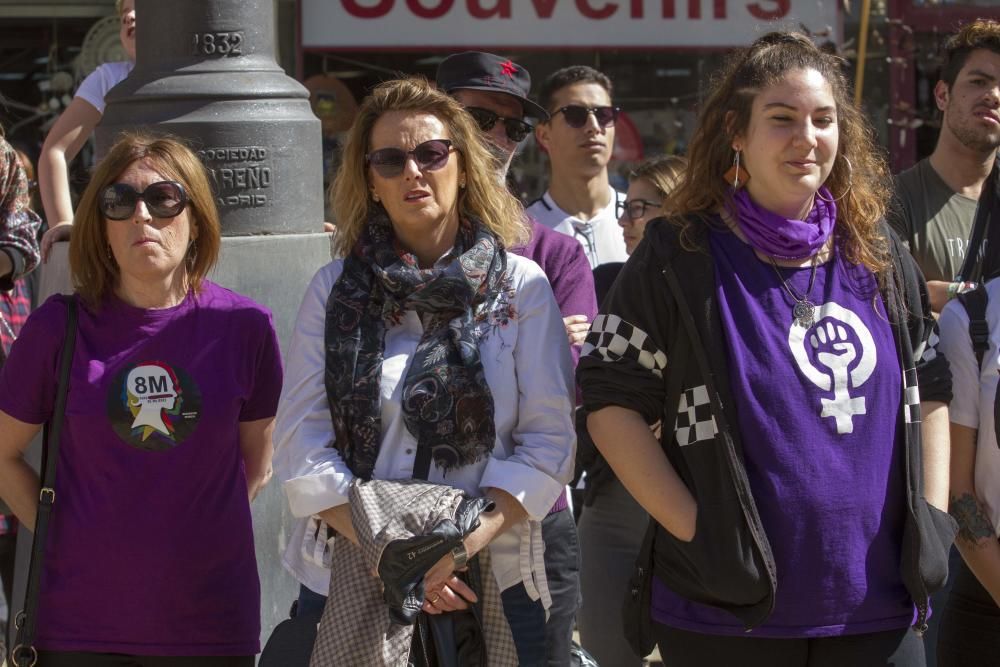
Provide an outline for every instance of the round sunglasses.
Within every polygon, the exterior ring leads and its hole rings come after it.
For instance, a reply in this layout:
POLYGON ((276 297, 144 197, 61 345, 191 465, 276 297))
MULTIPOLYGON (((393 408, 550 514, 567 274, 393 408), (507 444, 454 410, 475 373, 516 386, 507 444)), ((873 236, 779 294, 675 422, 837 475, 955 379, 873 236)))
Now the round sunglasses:
POLYGON ((638 220, 644 216, 648 208, 661 208, 662 202, 653 202, 648 200, 638 199, 620 201, 616 203, 616 214, 620 218, 627 213, 627 216, 630 221, 638 220))
POLYGON ((394 178, 402 174, 405 169, 408 158, 412 156, 419 169, 423 171, 436 171, 445 167, 448 162, 452 147, 452 141, 444 139, 432 139, 418 145, 409 151, 393 147, 380 149, 369 153, 366 157, 366 162, 383 178, 394 178))
POLYGON ((576 129, 581 128, 586 124, 589 114, 593 114, 599 126, 603 128, 606 128, 614 125, 620 112, 620 107, 608 106, 589 107, 581 105, 568 105, 555 110, 552 114, 553 117, 558 114, 562 113, 567 124, 571 127, 576 129))
POLYGON ((467 112, 471 115, 478 125, 481 131, 490 132, 499 120, 503 122, 506 135, 508 139, 516 143, 523 141, 533 130, 533 126, 521 119, 517 118, 503 117, 490 110, 477 107, 465 107, 467 112))
POLYGON ((180 183, 173 181, 161 181, 148 185, 142 193, 125 183, 111 184, 102 190, 98 199, 98 207, 106 219, 118 221, 126 220, 132 217, 137 203, 140 199, 144 202, 150 214, 156 218, 169 218, 176 217, 185 209, 188 199, 186 192, 180 183))

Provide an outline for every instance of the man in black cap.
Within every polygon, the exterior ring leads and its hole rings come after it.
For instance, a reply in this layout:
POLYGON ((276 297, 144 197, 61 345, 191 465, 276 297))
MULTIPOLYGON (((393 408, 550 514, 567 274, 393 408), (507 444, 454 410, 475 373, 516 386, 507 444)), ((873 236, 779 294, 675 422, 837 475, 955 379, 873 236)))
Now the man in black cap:
POLYGON ((503 176, 507 173, 519 144, 533 132, 534 127, 523 119, 546 120, 549 114, 542 107, 528 98, 532 79, 526 69, 507 59, 488 53, 470 51, 452 55, 440 63, 436 78, 438 87, 462 103, 491 141, 491 147, 503 164, 503 176))
MULTIPOLYGON (((438 87, 463 104, 489 139, 489 145, 502 164, 498 178, 504 179, 520 143, 532 133, 534 127, 525 121, 525 116, 543 121, 549 117, 543 108, 528 98, 531 82, 529 72, 509 59, 483 52, 465 52, 449 56, 439 64, 436 79, 438 87)), ((580 603, 579 549, 575 523, 564 492, 542 523, 542 533, 545 546, 545 570, 552 602, 547 623, 539 601, 513 600, 504 595, 504 606, 534 604, 541 612, 544 633, 538 632, 538 649, 528 661, 520 655, 522 664, 541 664, 533 659, 538 654, 545 655, 548 667, 570 665, 570 647, 575 616, 580 603)), ((596 299, 590 265, 582 246, 577 240, 529 220, 533 235, 527 246, 511 250, 536 262, 546 273, 563 317, 575 362, 579 355, 579 347, 596 312, 596 299)))

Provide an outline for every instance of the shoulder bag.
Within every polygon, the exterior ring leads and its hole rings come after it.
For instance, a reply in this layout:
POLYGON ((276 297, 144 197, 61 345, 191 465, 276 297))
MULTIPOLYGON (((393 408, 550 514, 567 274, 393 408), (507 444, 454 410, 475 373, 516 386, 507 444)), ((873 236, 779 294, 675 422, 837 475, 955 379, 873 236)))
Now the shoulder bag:
POLYGON ((24 604, 22 609, 15 617, 16 639, 9 657, 10 667, 30 667, 36 664, 39 653, 34 645, 36 632, 38 596, 49 522, 53 506, 56 500, 55 481, 62 429, 64 421, 70 373, 77 331, 78 313, 77 299, 74 295, 66 298, 67 312, 66 332, 60 357, 59 378, 56 400, 51 419, 45 428, 41 483, 24 604))

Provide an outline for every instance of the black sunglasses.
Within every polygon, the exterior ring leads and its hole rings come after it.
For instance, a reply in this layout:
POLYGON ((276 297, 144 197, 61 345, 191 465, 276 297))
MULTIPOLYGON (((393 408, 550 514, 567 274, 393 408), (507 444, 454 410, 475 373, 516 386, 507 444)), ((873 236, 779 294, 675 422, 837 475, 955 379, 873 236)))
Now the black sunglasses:
POLYGON ((477 107, 465 107, 477 124, 482 132, 490 132, 498 121, 503 121, 506 135, 511 141, 518 143, 524 140, 533 130, 533 126, 521 119, 517 118, 503 117, 490 110, 477 107))
POLYGON ((648 208, 658 208, 662 207, 662 203, 639 199, 619 201, 616 204, 616 212, 619 219, 627 213, 628 219, 632 221, 638 220, 644 216, 648 208))
POLYGON ((140 199, 144 201, 149 212, 154 218, 171 218, 177 216, 185 209, 188 198, 182 185, 174 181, 162 181, 151 184, 141 193, 126 183, 115 183, 104 188, 100 194, 98 203, 101 213, 109 220, 126 220, 132 217, 137 203, 140 199))
POLYGON ((369 153, 366 157, 366 161, 382 178, 393 178, 403 174, 408 159, 411 155, 421 171, 436 171, 445 167, 448 162, 452 146, 452 141, 443 139, 432 139, 418 145, 409 151, 394 147, 380 149, 369 153))
POLYGON ((614 125, 620 112, 620 108, 611 106, 588 107, 580 105, 568 105, 555 110, 552 114, 553 118, 556 114, 562 113, 568 125, 573 128, 581 128, 586 124, 589 114, 593 114, 599 126, 605 128, 614 125))

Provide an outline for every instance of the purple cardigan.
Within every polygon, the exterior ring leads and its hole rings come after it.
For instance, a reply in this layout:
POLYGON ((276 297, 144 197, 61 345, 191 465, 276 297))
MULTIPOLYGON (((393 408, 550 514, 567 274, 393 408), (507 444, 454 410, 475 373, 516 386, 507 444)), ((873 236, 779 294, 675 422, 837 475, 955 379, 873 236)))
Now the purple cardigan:
MULTIPOLYGON (((597 313, 596 296, 592 271, 583 247, 578 240, 531 220, 531 239, 525 247, 511 249, 514 253, 532 260, 542 268, 549 281, 562 316, 584 314, 591 322, 597 313)), ((580 347, 575 345, 570 347, 575 365, 579 357, 580 347)))

